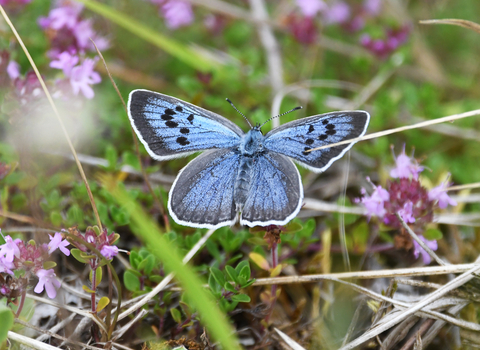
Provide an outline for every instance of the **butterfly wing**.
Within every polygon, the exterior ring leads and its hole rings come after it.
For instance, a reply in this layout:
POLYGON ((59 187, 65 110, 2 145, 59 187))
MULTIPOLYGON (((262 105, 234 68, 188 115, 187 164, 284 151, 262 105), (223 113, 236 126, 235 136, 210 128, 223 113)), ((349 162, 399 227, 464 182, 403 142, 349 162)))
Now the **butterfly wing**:
POLYGON ((240 223, 251 227, 255 226, 284 225, 296 216, 301 207, 303 199, 303 189, 300 176, 298 170, 292 161, 286 157, 276 153, 265 153, 258 156, 255 160, 254 176, 252 180, 245 204, 242 211, 240 223))
POLYGON ((158 160, 164 160, 184 156, 202 150, 214 148, 228 148, 237 145, 241 137, 244 133, 240 128, 230 121, 223 117, 214 113, 176 98, 147 90, 135 90, 130 93, 128 103, 128 112, 131 123, 139 138, 146 148, 151 157, 158 160))
POLYGON ((178 175, 169 194, 168 207, 171 215, 177 223, 187 226, 202 228, 217 228, 222 226, 231 225, 235 222, 236 211, 234 203, 234 187, 240 160, 239 154, 227 149, 206 151, 189 163, 178 175))
POLYGON ((268 150, 280 153, 292 158, 300 164, 315 172, 323 172, 335 161, 340 158, 352 147, 355 142, 316 151, 306 152, 305 151, 322 146, 358 137, 364 135, 368 126, 370 117, 368 113, 364 111, 344 111, 340 112, 334 112, 305 118, 287 123, 268 132, 265 136, 265 141, 264 145, 268 150))

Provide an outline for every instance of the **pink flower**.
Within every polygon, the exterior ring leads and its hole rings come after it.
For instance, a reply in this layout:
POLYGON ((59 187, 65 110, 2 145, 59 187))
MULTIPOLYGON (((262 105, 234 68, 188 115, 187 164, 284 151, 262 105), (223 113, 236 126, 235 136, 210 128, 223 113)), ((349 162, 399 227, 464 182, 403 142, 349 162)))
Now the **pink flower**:
POLYGON ((81 48, 85 49, 91 46, 91 43, 90 38, 94 39, 96 35, 95 31, 93 30, 91 21, 89 20, 82 20, 77 23, 73 29, 72 27, 73 33, 77 41, 77 45, 81 48))
POLYGON ((336 1, 327 9, 323 13, 324 21, 328 24, 345 23, 350 17, 350 8, 348 4, 342 1, 336 1))
POLYGON ((413 223, 416 221, 414 216, 413 215, 413 203, 409 201, 405 203, 404 204, 402 209, 398 210, 398 213, 407 224, 409 223, 413 223))
POLYGON ((448 196, 447 191, 447 189, 449 185, 447 181, 444 181, 438 186, 430 190, 428 194, 429 200, 434 201, 438 201, 438 207, 442 209, 445 209, 448 205, 455 206, 457 205, 457 202, 448 196))
POLYGON ((79 57, 76 55, 72 55, 68 52, 66 51, 57 56, 57 60, 54 60, 50 62, 50 67, 58 69, 62 69, 66 77, 70 77, 73 68, 79 61, 79 57))
POLYGON ((50 254, 58 248, 61 251, 67 256, 71 255, 70 254, 70 250, 65 247, 70 244, 66 239, 62 240, 63 238, 61 233, 60 232, 56 232, 54 236, 49 235, 50 239, 50 241, 48 244, 48 254, 50 254))
POLYGON ((11 271, 15 268, 15 266, 12 261, 7 261, 5 257, 4 256, 0 256, 0 273, 7 273, 13 276, 15 272, 11 271))
POLYGON ((424 167, 420 166, 415 159, 408 157, 405 153, 405 146, 402 153, 395 158, 396 167, 390 171, 390 176, 393 178, 407 178, 411 177, 416 180, 418 179, 418 174, 424 170, 424 167))
POLYGON ((59 7, 52 9, 47 17, 41 17, 39 20, 39 25, 44 29, 50 28, 56 30, 58 30, 64 27, 72 29, 76 26, 78 17, 83 9, 83 5, 76 2, 70 1, 71 2, 66 2, 59 7))
POLYGON ((320 0, 296 0, 297 5, 299 8, 301 13, 306 17, 314 17, 317 13, 328 9, 328 8, 324 1, 320 0))
POLYGON ((374 191, 371 196, 366 195, 366 190, 362 188, 362 192, 365 196, 361 198, 361 202, 365 207, 367 211, 367 215, 370 217, 373 216, 383 217, 386 212, 384 206, 385 202, 389 200, 390 196, 388 192, 380 186, 374 186, 374 191))
POLYGON ((4 236, 6 244, 0 245, 0 257, 4 257, 4 261, 11 262, 13 262, 14 258, 14 256, 16 257, 20 257, 20 250, 18 246, 17 245, 20 240, 18 239, 14 240, 9 236, 4 236))
POLYGON ((99 74, 93 70, 95 64, 95 60, 91 59, 86 59, 79 65, 74 67, 71 72, 70 81, 74 94, 77 95, 81 91, 84 96, 89 99, 94 98, 94 92, 90 85, 96 84, 100 82, 101 78, 99 74))
MULTIPOLYGON (((431 258, 429 254, 414 240, 413 239, 414 249, 414 254, 415 258, 418 258, 421 253, 423 261, 426 265, 431 262, 431 258)), ((438 245, 436 240, 428 241, 423 235, 419 235, 419 237, 430 249, 434 251, 438 249, 438 245)))
POLYGON ((48 297, 52 299, 56 297, 57 289, 60 288, 61 284, 57 279, 53 269, 45 270, 41 269, 36 272, 36 274, 39 278, 39 281, 34 290, 36 294, 37 293, 41 293, 45 289, 47 293, 48 297))
POLYGON ((118 254, 118 247, 113 245, 113 246, 108 245, 104 245, 101 249, 101 254, 108 260, 112 259, 112 258, 118 254))
POLYGON ((176 29, 180 27, 189 25, 194 21, 194 16, 191 4, 189 2, 180 0, 169 0, 162 5, 161 10, 166 21, 167 27, 171 29, 176 29))
POLYGON ((363 7, 365 11, 366 12, 370 15, 375 16, 379 14, 381 10, 382 4, 382 0, 365 0, 363 4, 363 7))
POLYGON ((12 60, 8 63, 7 69, 7 73, 11 80, 13 80, 19 77, 20 77, 20 65, 16 62, 12 60))

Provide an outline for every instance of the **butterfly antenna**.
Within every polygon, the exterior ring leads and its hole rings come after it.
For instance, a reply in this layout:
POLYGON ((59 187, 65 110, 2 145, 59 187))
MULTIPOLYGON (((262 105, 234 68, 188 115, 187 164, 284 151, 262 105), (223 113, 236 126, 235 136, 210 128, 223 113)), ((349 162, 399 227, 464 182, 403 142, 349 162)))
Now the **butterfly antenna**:
POLYGON ((292 112, 303 108, 302 106, 297 106, 299 107, 296 107, 288 111, 276 116, 272 117, 265 122, 260 126, 260 128, 262 127, 267 123, 276 118, 278 118, 282 116, 292 112))
POLYGON ((250 128, 254 128, 253 127, 249 121, 244 114, 237 109, 233 103, 229 98, 226 98, 226 101, 230 103, 233 108, 240 114, 242 115, 247 122, 249 124, 250 128))

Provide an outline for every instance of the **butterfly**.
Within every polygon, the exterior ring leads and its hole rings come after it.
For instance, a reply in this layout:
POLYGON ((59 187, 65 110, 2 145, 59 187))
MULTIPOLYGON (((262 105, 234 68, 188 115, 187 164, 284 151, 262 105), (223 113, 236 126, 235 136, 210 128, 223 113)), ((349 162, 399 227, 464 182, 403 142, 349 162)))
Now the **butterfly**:
POLYGON ((176 98, 155 92, 140 89, 130 92, 128 103, 128 112, 131 125, 151 157, 160 161, 181 157, 201 151, 205 151, 181 170, 175 180, 169 194, 168 207, 171 216, 178 224, 200 228, 215 228, 235 224, 239 213, 240 224, 250 226, 285 225, 297 215, 303 203, 303 188, 299 172, 292 160, 316 173, 325 171, 335 161, 340 158, 353 146, 354 142, 320 150, 307 152, 314 148, 362 136, 366 131, 370 117, 366 111, 353 111, 335 112, 307 117, 287 123, 275 128, 264 135, 259 124, 245 133, 231 121, 217 114, 176 98))

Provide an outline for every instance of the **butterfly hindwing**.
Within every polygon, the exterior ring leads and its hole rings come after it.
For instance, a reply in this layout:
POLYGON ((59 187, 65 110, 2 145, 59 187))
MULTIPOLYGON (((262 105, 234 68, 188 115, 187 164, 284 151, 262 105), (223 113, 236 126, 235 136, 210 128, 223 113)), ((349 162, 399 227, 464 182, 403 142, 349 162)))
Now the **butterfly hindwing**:
POLYGON ((282 125, 272 130, 265 135, 265 148, 271 151, 280 153, 292 158, 300 164, 315 172, 323 172, 336 160, 340 158, 352 147, 354 143, 350 143, 316 151, 306 152, 311 149, 322 146, 358 137, 365 134, 369 121, 370 117, 368 113, 364 111, 345 111, 343 112, 334 112, 305 118, 293 121, 282 125))
POLYGON ((177 223, 188 226, 203 228, 216 228, 222 226, 231 225, 235 222, 236 212, 233 196, 234 192, 234 186, 240 161, 240 155, 227 149, 209 150, 200 155, 189 163, 178 175, 170 191, 168 205, 170 213, 177 223))
POLYGON ((128 104, 128 110, 131 123, 148 152, 154 159, 163 160, 184 156, 199 151, 214 148, 227 148, 236 146, 244 133, 239 127, 225 118, 219 115, 176 98, 147 90, 135 90, 130 93, 128 104))
POLYGON ((258 156, 255 160, 254 176, 251 181, 250 188, 241 216, 240 223, 251 227, 255 226, 284 225, 296 216, 301 207, 303 199, 303 189, 299 172, 291 160, 286 157, 276 153, 270 152, 258 156))

